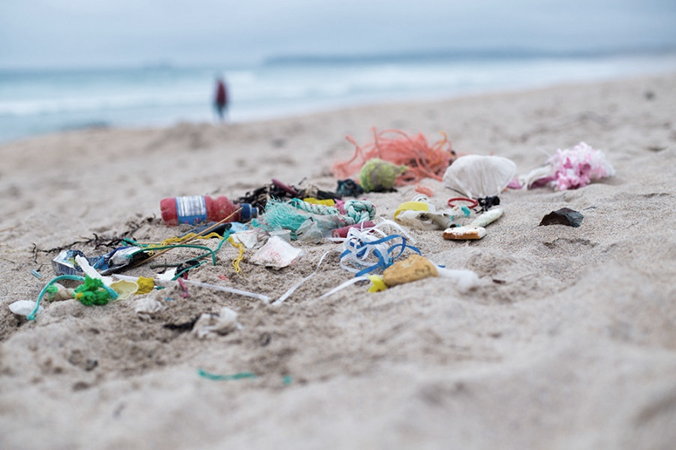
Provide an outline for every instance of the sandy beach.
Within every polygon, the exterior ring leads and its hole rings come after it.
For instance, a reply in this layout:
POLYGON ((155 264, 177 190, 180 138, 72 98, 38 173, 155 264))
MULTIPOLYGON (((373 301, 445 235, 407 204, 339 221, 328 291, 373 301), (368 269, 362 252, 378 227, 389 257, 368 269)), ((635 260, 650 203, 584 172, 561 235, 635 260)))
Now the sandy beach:
MULTIPOLYGON (((428 102, 370 106, 257 123, 219 124, 184 123, 165 129, 88 129, 27 139, 0 145, 0 449, 220 449, 228 447, 291 449, 341 448, 584 449, 670 449, 676 440, 676 224, 676 74, 428 102), (162 311, 147 319, 134 311, 138 297, 89 308, 74 300, 49 303, 33 323, 12 314, 7 305, 18 300, 35 300, 52 273, 49 249, 70 246, 93 256, 111 250, 80 243, 96 236, 105 241, 127 234, 140 241, 160 241, 178 233, 161 222, 159 204, 162 198, 186 195, 223 195, 235 199, 275 178, 297 186, 303 179, 329 191, 337 187, 329 169, 334 161, 347 159, 354 153, 346 134, 365 144, 372 139, 372 127, 424 134, 433 143, 445 132, 458 153, 507 156, 522 175, 544 163, 548 155, 583 141, 604 152, 617 171, 615 176, 576 190, 507 190, 500 196, 505 216, 489 227, 486 238, 470 242, 445 241, 439 231, 409 231, 424 256, 451 269, 470 269, 480 277, 480 286, 466 293, 444 278, 431 278, 369 294, 365 284, 351 286, 323 300, 318 297, 354 276, 340 267, 338 253, 328 255, 319 272, 279 307, 253 299, 191 286, 185 299, 176 286, 152 293, 165 303, 162 311), (204 340, 176 327, 225 306, 235 309, 242 329, 204 340), (581 227, 537 226, 544 215, 566 206, 585 215, 581 227), (215 374, 254 373, 257 378, 220 381, 198 376, 199 369, 215 374)), ((296 244, 305 252, 297 263, 280 271, 254 265, 247 249, 238 275, 230 264, 239 251, 224 245, 216 264, 192 270, 189 279, 262 293, 275 299, 316 268, 322 254, 339 244, 296 244)), ((390 219, 399 204, 417 195, 412 185, 391 193, 364 194, 376 206, 378 219, 390 219)), ((422 182, 435 192, 430 201, 440 208, 455 194, 438 181, 422 182)), ((151 277, 160 270, 145 265, 123 273, 151 277)), ((179 258, 168 252, 166 262, 179 258)))

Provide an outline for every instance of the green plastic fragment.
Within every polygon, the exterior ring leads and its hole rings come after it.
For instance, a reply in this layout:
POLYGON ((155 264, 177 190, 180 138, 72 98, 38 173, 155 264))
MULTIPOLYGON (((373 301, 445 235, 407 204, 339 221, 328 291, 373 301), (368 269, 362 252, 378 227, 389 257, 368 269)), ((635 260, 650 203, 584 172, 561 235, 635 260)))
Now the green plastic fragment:
POLYGON ((211 380, 216 381, 236 380, 248 378, 255 379, 256 375, 251 372, 242 372, 233 374, 229 374, 225 375, 214 374, 207 372, 202 369, 198 369, 198 376, 211 380))
POLYGON ((111 298, 111 294, 105 288, 101 279, 94 279, 86 276, 83 284, 75 289, 75 293, 74 298, 80 301, 84 306, 103 305, 108 303, 111 298))

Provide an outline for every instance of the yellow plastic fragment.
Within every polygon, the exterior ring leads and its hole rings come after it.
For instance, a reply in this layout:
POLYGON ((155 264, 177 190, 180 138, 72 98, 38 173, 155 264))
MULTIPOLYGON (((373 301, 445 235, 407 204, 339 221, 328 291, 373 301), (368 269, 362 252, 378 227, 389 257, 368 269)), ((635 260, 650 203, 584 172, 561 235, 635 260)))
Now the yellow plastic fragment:
POLYGON ((153 278, 143 277, 139 277, 137 281, 138 286, 138 290, 136 292, 137 295, 151 293, 154 288, 155 284, 153 278))
POLYGON ((394 214, 395 221, 401 212, 409 210, 416 211, 422 211, 426 212, 429 211, 429 204, 425 202, 415 201, 408 201, 410 202, 405 202, 399 205, 394 214))
POLYGON ((335 201, 332 199, 328 199, 322 200, 311 197, 307 198, 304 198, 303 201, 304 201, 311 204, 315 204, 329 206, 335 206, 335 201))
POLYGON ((369 293, 373 293, 386 290, 388 288, 387 287, 383 280, 382 276, 376 275, 368 275, 369 280, 373 283, 369 289, 369 293))
MULTIPOLYGON (((136 282, 124 280, 118 280, 113 282, 110 286, 114 291, 118 293, 118 300, 125 300, 131 297, 138 290, 139 286, 136 282)), ((77 293, 75 299, 79 299, 78 295, 77 293)))

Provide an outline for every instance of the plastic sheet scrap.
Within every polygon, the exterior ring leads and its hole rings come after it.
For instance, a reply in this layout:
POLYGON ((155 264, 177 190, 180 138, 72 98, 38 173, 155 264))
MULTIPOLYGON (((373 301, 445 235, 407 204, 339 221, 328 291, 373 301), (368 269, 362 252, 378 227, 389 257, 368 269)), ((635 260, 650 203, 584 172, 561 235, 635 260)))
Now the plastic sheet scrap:
POLYGON ((520 184, 530 189, 539 187, 548 186, 559 191, 584 187, 592 182, 616 175, 615 170, 602 151, 594 149, 583 141, 571 149, 559 150, 547 160, 545 165, 519 177, 520 184))
POLYGON ((238 313, 224 305, 218 313, 205 313, 201 315, 193 327, 192 332, 198 339, 203 339, 212 335, 225 335, 242 327, 237 321, 238 313))
POLYGON ((280 237, 275 236, 269 239, 267 243, 254 254, 251 260, 252 263, 269 267, 280 269, 289 266, 299 258, 303 252, 301 249, 294 247, 280 237))

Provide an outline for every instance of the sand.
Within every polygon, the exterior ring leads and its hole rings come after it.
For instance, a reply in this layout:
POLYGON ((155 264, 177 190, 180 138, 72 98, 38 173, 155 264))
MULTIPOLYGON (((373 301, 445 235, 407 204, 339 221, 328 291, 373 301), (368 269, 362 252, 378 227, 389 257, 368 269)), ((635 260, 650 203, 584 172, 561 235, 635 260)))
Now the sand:
MULTIPOLYGON (((433 102, 370 106, 259 123, 225 125, 184 123, 165 129, 89 129, 34 138, 0 145, 0 449, 18 449, 423 448, 668 449, 676 439, 676 208, 676 74, 595 84, 563 86, 433 102), (475 271, 480 277, 480 287, 464 294, 450 281, 435 277, 369 295, 366 285, 352 286, 322 301, 317 297, 353 276, 339 267, 337 254, 328 255, 319 275, 302 286, 281 306, 273 308, 253 299, 191 287, 186 299, 173 287, 156 294, 166 308, 151 318, 138 317, 133 299, 87 308, 74 300, 49 304, 34 323, 9 313, 9 302, 35 298, 51 276, 49 248, 71 245, 92 256, 109 250, 72 242, 97 236, 106 240, 132 230, 136 240, 161 240, 176 233, 159 219, 159 200, 167 196, 203 194, 237 197, 275 178, 297 185, 303 178, 325 189, 336 189, 329 164, 353 154, 346 133, 366 144, 372 126, 424 133, 433 142, 444 130, 458 152, 508 156, 523 174, 543 163, 547 154, 583 141, 606 152, 618 175, 575 191, 509 190, 501 196, 504 218, 489 226, 486 238, 472 242, 446 242, 437 231, 410 231, 422 253, 438 264, 475 271), (241 330, 204 340, 175 327, 224 306, 238 311, 241 330), (537 226, 544 215, 565 206, 585 215, 581 227, 537 226), (257 378, 217 382, 198 376, 199 368, 214 374, 255 373, 257 378), (29 273, 35 268, 45 276, 39 280, 29 273)), ((313 272, 322 254, 338 244, 303 245, 304 255, 296 265, 278 271, 251 264, 248 250, 239 276, 229 263, 238 252, 225 246, 216 265, 195 269, 189 278, 255 291, 276 298, 294 283, 313 272)), ((410 185, 393 193, 367 194, 382 218, 391 218, 398 204, 416 195, 410 185)), ((430 179, 434 205, 442 206, 454 193, 430 179)), ((146 265, 125 273, 148 276, 159 271, 146 265)))

